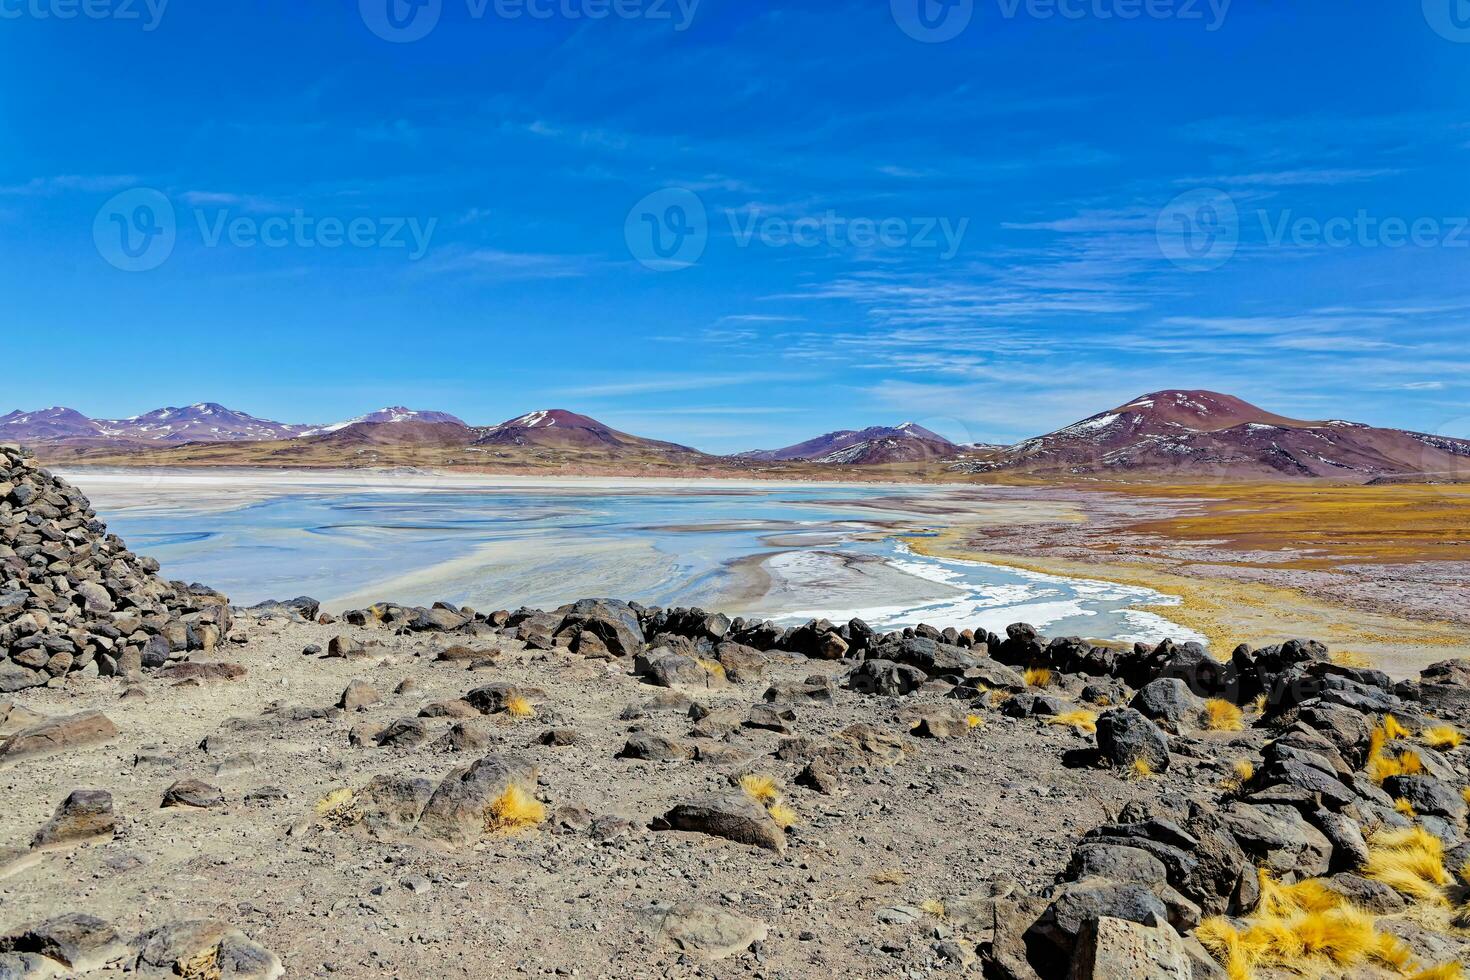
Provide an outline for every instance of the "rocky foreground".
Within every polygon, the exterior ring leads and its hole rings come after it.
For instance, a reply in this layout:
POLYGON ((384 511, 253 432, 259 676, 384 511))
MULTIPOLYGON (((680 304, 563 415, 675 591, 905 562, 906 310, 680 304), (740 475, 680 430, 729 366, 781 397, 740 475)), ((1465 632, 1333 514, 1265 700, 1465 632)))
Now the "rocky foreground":
POLYGON ((0 978, 115 972, 192 977, 503 975, 764 977, 981 975, 1006 978, 1267 977, 1294 970, 1323 975, 1451 977, 1470 951, 1465 914, 1467 752, 1458 734, 1470 718, 1470 660, 1439 663, 1411 682, 1337 661, 1321 645, 1297 640, 1216 660, 1194 645, 1110 649, 1013 625, 1005 635, 923 629, 878 636, 859 621, 790 627, 598 599, 550 611, 376 606, 331 618, 306 599, 235 611, 203 590, 163 582, 90 517, 83 497, 14 454, 0 490, 0 638, 10 681, 0 720, 0 978))

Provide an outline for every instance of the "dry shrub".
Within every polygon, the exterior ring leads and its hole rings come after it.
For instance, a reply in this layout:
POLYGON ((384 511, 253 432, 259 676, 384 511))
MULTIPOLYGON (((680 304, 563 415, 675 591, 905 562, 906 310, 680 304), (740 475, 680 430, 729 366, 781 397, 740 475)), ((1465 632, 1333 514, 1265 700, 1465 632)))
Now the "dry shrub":
POLYGON ((870 875, 868 879, 877 884, 902 885, 909 879, 907 873, 897 868, 881 869, 870 875))
POLYGON ((1417 815, 1411 802, 1405 798, 1399 797, 1394 800, 1394 810, 1407 818, 1414 819, 1417 815))
POLYGON ((223 974, 220 959, 220 947, 217 943, 186 959, 179 960, 176 967, 179 976, 184 980, 220 980, 223 974))
POLYGON ((1039 688, 1048 688, 1052 682, 1052 672, 1045 668, 1034 667, 1026 669, 1023 675, 1024 682, 1029 686, 1039 688))
POLYGON ((1201 722, 1206 729, 1214 731, 1240 731, 1244 729, 1243 713, 1239 707, 1225 699, 1215 698, 1206 701, 1202 713, 1201 722))
POLYGON ((1263 714, 1268 703, 1266 694, 1259 694, 1252 700, 1252 709, 1258 714, 1263 714))
POLYGON ((1451 725, 1442 725, 1428 728, 1421 732, 1420 739, 1426 746, 1438 750, 1451 750, 1460 746, 1464 739, 1463 735, 1451 725))
POLYGON ((358 820, 355 795, 351 789, 343 787, 330 791, 315 803, 313 809, 317 816, 328 826, 337 827, 349 826, 358 820))
POLYGON ((1465 980, 1464 966, 1457 962, 1451 962, 1412 974, 1407 980, 1465 980))
POLYGON ((1225 917, 1213 917, 1202 922, 1195 935, 1222 964, 1231 980, 1250 980, 1258 970, 1281 970, 1309 975, 1339 975, 1354 967, 1375 963, 1398 971, 1407 967, 1411 952, 1394 936, 1378 932, 1372 915, 1360 909, 1318 879, 1284 885, 1262 869, 1260 873, 1261 897, 1255 912, 1238 927, 1225 917))
POLYGON ((771 804, 767 807, 767 811, 773 821, 783 830, 789 829, 798 823, 798 816, 795 810, 787 804, 778 801, 771 804))
POLYGON ((1089 734, 1096 733, 1098 714, 1085 709, 1077 709, 1046 718, 1046 724, 1072 727, 1079 732, 1089 734))
POLYGON ((985 719, 981 716, 977 714, 968 714, 966 717, 966 726, 971 730, 977 729, 985 725, 985 719))
POLYGON ((1389 714, 1383 724, 1373 730, 1370 737, 1369 755, 1365 770, 1373 782, 1380 784, 1391 776, 1416 774, 1424 771, 1421 757, 1413 749, 1405 749, 1397 753, 1390 752, 1387 747, 1389 742, 1401 736, 1393 733, 1407 731, 1389 714))
POLYGON ((945 919, 947 912, 946 905, 940 900, 931 898, 921 902, 919 907, 934 918, 941 920, 945 919))
POLYGON ((1129 767, 1128 772, 1129 778, 1140 779, 1146 779, 1155 776, 1155 770, 1152 764, 1147 760, 1141 757, 1134 759, 1129 767))
POLYGON ((1249 760, 1239 760, 1232 766, 1232 775, 1226 779, 1222 786, 1227 793, 1236 794, 1244 792, 1255 776, 1255 765, 1249 760))
POLYGON ((783 830, 789 829, 798 822, 798 816, 795 810, 784 802, 779 784, 774 777, 764 774, 748 774, 740 778, 739 785, 747 797, 764 807, 774 822, 783 830))
POLYGON ((1444 906, 1448 902, 1444 889, 1454 881, 1444 865, 1444 844, 1438 837, 1421 827, 1379 830, 1369 838, 1369 858, 1362 874, 1385 884, 1411 899, 1429 906, 1444 906))
POLYGON ((753 773, 742 776, 739 781, 740 788, 752 800, 764 806, 779 802, 781 798, 781 791, 777 780, 772 776, 765 774, 757 774, 753 773))
POLYGON ((534 706, 526 697, 519 695, 513 695, 505 700, 505 713, 516 719, 529 719, 534 717, 536 713, 534 706))
POLYGON ((1382 727, 1388 739, 1392 740, 1405 739, 1409 737, 1411 733, 1408 729, 1391 714, 1385 714, 1382 727))
POLYGON ((538 825, 545 820, 545 808, 539 801, 515 784, 511 784, 488 805, 485 815, 485 829, 487 833, 510 832, 538 825))
POLYGON ((727 671, 723 664, 712 659, 696 658, 697 663, 705 673, 715 678, 722 680, 727 679, 727 671))

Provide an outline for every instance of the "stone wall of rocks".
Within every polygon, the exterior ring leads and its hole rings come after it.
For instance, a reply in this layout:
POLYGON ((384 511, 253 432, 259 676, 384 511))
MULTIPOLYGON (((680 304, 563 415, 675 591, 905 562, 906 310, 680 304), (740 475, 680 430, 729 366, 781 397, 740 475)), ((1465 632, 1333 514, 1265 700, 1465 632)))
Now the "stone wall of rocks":
POLYGON ((29 454, 14 445, 0 445, 0 694, 61 682, 69 675, 107 676, 160 666, 193 650, 210 650, 230 628, 231 616, 227 598, 207 588, 162 580, 156 560, 136 555, 97 518, 84 494, 39 466, 29 454))

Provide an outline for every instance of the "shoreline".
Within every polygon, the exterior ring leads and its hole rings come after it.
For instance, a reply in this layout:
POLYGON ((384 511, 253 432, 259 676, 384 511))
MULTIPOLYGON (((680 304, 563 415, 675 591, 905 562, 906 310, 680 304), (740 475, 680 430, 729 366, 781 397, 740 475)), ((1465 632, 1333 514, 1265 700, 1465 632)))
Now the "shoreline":
MULTIPOLYGON (((1073 504, 931 486, 719 480, 455 476, 414 472, 311 473, 153 470, 143 473, 101 468, 60 472, 83 488, 102 510, 118 518, 129 514, 166 527, 173 512, 196 517, 273 502, 367 493, 423 496, 436 493, 600 496, 661 494, 693 500, 701 496, 733 497, 737 513, 741 496, 795 500, 814 509, 812 527, 787 515, 769 516, 754 505, 738 520, 717 505, 708 522, 675 513, 659 523, 619 523, 572 531, 526 526, 507 539, 465 540, 443 554, 405 553, 405 562, 370 579, 339 582, 318 573, 285 588, 312 593, 333 612, 389 599, 425 604, 437 600, 475 606, 557 606, 566 593, 609 594, 657 605, 697 605, 786 622, 808 618, 866 618, 887 629, 918 624, 1001 629, 1013 622, 1030 621, 1039 628, 1116 641, 1205 638, 1168 615, 1181 598, 1167 595, 1137 603, 1100 577, 1056 575, 1030 586, 1003 564, 967 562, 967 571, 904 549, 904 540, 956 522, 972 525, 1084 520, 1073 504), (760 543, 742 542, 728 559, 697 544, 686 561, 683 534, 758 532, 760 543)), ((219 583, 246 604, 261 597, 244 565, 235 580, 219 583)), ((207 577, 204 571, 180 570, 187 577, 207 577)))
MULTIPOLYGON (((901 508, 938 531, 937 538, 909 538, 901 525, 873 530, 872 537, 900 537, 930 557, 977 561, 1001 568, 1149 589, 1179 598, 1178 604, 1140 607, 1208 638, 1211 649, 1222 654, 1242 642, 1260 644, 1309 635, 1402 672, 1470 645, 1470 623, 1459 609, 1453 564, 1444 558, 1455 538, 1441 527, 1454 511, 1421 530, 1413 503, 1381 489, 1265 486, 1027 486, 875 480, 830 481, 761 478, 499 474, 422 469, 267 469, 255 467, 175 467, 61 466, 59 474, 76 481, 110 507, 142 513, 156 505, 160 491, 201 501, 229 494, 213 506, 222 510, 293 494, 421 492, 613 494, 658 491, 691 495, 852 489, 873 492, 872 497, 839 502, 857 513, 901 508), (1383 533, 1362 514, 1379 510, 1364 503, 1379 501, 1393 510, 1390 532, 1404 525, 1440 547, 1420 551, 1410 542, 1393 555, 1393 566, 1371 564, 1379 552, 1340 550, 1383 533), (1296 528, 1319 504, 1342 503, 1331 511, 1338 549, 1306 548, 1296 528), (1230 534, 1241 514, 1254 517, 1247 538, 1230 534), (1275 538, 1261 536, 1279 526, 1275 538)), ((1470 487, 1463 493, 1438 493, 1436 501, 1470 501, 1470 487)))

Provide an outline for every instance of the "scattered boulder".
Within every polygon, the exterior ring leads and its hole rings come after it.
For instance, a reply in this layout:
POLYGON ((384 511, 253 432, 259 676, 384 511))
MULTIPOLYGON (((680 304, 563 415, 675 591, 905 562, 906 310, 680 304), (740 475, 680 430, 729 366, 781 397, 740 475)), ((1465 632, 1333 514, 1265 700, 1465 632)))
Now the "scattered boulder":
POLYGON ((284 974, 284 967, 277 956, 249 939, 241 932, 224 922, 210 919, 197 919, 171 923, 146 933, 135 942, 139 951, 133 968, 140 977, 219 977, 231 980, 274 980, 284 974))
MULTIPOLYGON (((44 958, 54 973, 62 973, 55 965, 66 967, 74 975, 101 969, 128 958, 134 952, 108 922, 86 913, 74 912, 57 916, 8 936, 0 937, 0 953, 29 954, 44 958)), ((47 976, 53 973, 22 973, 18 976, 47 976)), ((0 976, 13 976, 0 966, 0 976)))
POLYGON ((887 660, 874 659, 864 661, 847 674, 844 679, 845 687, 860 693, 894 697, 907 695, 919 690, 928 679, 926 674, 921 669, 887 660))
POLYGON ((116 831, 117 823, 111 794, 104 790, 81 789, 74 791, 63 800, 51 818, 34 836, 31 846, 41 848, 82 843, 94 840, 112 839, 116 831))
POLYGON ((1166 724, 1175 732, 1188 719, 1197 718, 1203 706, 1202 700, 1192 692, 1185 681, 1177 677, 1162 677, 1147 683, 1135 695, 1129 705, 1148 719, 1166 724))
POLYGON ((370 705, 381 701, 381 697, 375 687, 365 680, 355 679, 348 683, 337 703, 338 707, 346 711, 363 711, 370 705))
POLYGON ((1168 768, 1170 760, 1168 738, 1161 729, 1135 708, 1120 708, 1103 712, 1097 721, 1097 744, 1102 757, 1115 767, 1125 769, 1142 764, 1154 772, 1161 772, 1168 768))
POLYGON ((707 962, 739 954, 767 937, 767 927, 757 920, 708 905, 685 903, 670 908, 656 907, 646 910, 644 916, 651 924, 654 932, 694 959, 707 962))
POLYGON ((677 805, 652 823, 654 831, 686 831, 724 838, 734 842, 777 852, 785 852, 786 836, 763 807, 739 792, 727 792, 707 796, 691 802, 677 805))
POLYGON ((204 809, 216 808, 224 804, 224 795, 220 789, 196 779, 189 778, 180 780, 171 785, 164 793, 161 804, 162 808, 181 807, 204 809))
POLYGON ((618 758, 652 761, 685 761, 693 759, 696 753, 691 747, 662 736, 651 734, 636 734, 630 736, 622 750, 618 754, 618 758))
POLYGON ((1085 922, 1076 940, 1070 980, 1195 980, 1195 968, 1179 934, 1167 925, 1150 926, 1111 916, 1101 916, 1085 922))
POLYGON ((97 711, 88 711, 68 716, 48 719, 13 734, 0 745, 0 764, 9 763, 25 758, 67 751, 105 742, 119 734, 117 728, 105 715, 97 711))

